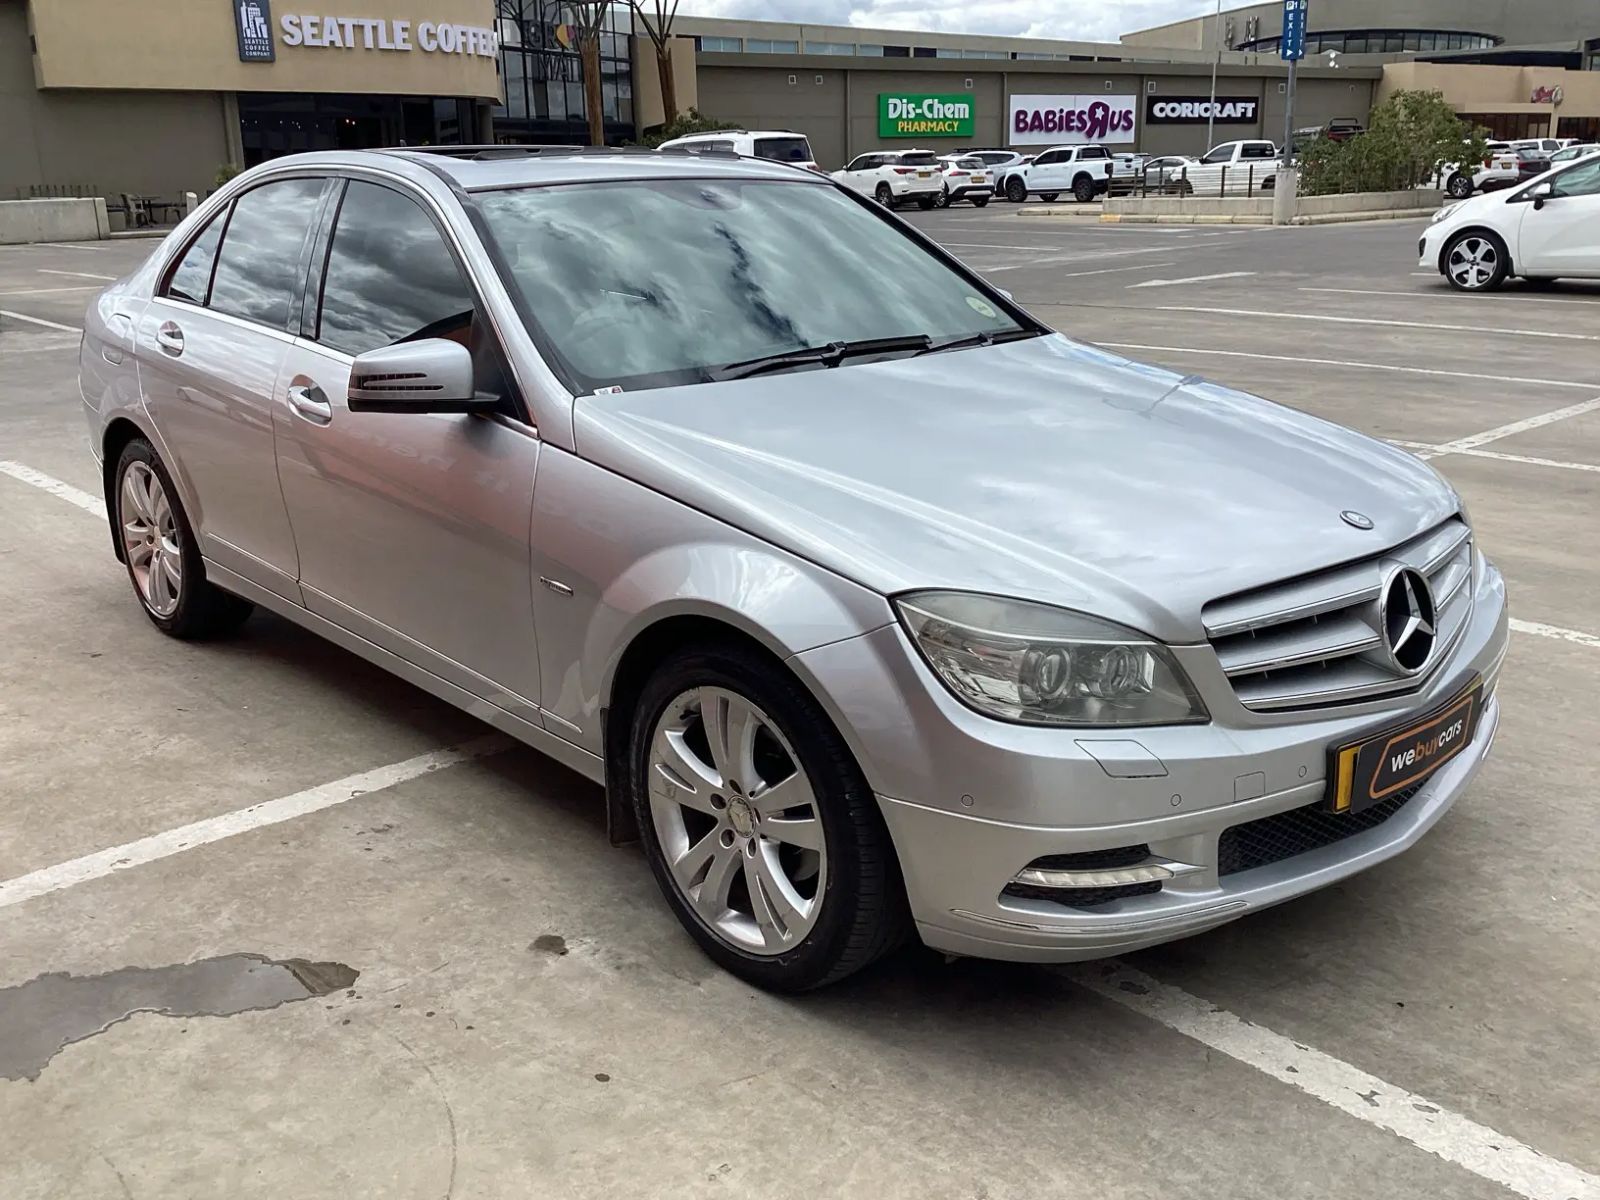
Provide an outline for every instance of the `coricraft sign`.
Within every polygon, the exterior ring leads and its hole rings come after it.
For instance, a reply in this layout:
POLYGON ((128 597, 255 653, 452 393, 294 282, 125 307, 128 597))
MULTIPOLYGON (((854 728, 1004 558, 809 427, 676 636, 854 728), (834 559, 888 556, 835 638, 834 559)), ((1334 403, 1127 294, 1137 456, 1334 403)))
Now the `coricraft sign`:
POLYGON ((1253 124, 1257 119, 1259 102, 1255 97, 1219 96, 1214 102, 1208 97, 1187 96, 1147 97, 1145 115, 1146 121, 1151 124, 1203 124, 1213 120, 1217 123, 1253 124))
POLYGON ((498 50, 497 36, 492 28, 444 22, 398 20, 298 14, 285 14, 280 19, 280 40, 284 46, 376 50, 409 52, 415 48, 427 53, 457 54, 489 58, 496 57, 498 50))
POLYGON ((1135 140, 1136 128, 1135 96, 1057 95, 1020 95, 1011 97, 1009 129, 1009 144, 1043 144, 1130 143, 1135 140))
POLYGON ((903 137, 953 137, 970 138, 974 136, 974 104, 971 94, 895 94, 879 94, 879 136, 884 138, 903 137))

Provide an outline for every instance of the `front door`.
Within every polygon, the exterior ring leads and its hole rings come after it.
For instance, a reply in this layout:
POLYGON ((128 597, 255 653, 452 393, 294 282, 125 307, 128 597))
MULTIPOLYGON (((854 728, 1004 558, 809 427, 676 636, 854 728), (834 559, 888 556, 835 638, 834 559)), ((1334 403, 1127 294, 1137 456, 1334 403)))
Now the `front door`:
POLYGON ((295 546, 279 486, 273 441, 272 402, 291 342, 290 323, 298 320, 310 235, 326 181, 317 177, 270 181, 241 195, 231 207, 216 216, 174 265, 138 324, 136 348, 142 384, 156 427, 173 452, 167 459, 179 474, 203 554, 216 563, 287 598, 298 600, 295 546))
POLYGON ((538 438, 516 414, 502 357, 444 235, 418 201, 387 186, 355 180, 347 184, 332 230, 319 305, 290 351, 278 392, 279 473, 299 552, 301 588, 307 608, 474 695, 538 724, 538 656, 532 614, 529 539, 538 438), (352 361, 366 350, 421 337, 445 337, 468 344, 478 364, 477 388, 507 397, 507 415, 351 413, 346 402, 352 361))
POLYGON ((1518 273, 1548 276, 1600 277, 1600 158, 1549 177, 1553 193, 1538 210, 1531 202, 1524 203, 1517 248, 1513 257, 1518 273))

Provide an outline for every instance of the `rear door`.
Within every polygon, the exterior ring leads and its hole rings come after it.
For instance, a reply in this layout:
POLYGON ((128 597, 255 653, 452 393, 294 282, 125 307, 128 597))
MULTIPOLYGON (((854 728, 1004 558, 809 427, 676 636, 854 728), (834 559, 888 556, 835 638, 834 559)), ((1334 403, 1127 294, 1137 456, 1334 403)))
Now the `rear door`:
POLYGON ((278 482, 271 415, 274 394, 292 339, 291 322, 298 322, 313 228, 328 180, 320 177, 274 179, 243 193, 201 232, 173 264, 140 320, 135 342, 142 387, 157 429, 168 446, 204 556, 283 597, 298 601, 296 549, 278 482))
POLYGON ((1600 277, 1600 159, 1567 169, 1548 179, 1553 193, 1538 210, 1531 202, 1524 202, 1517 247, 1512 254, 1519 273, 1551 276, 1600 277))
POLYGON ((516 397, 499 343, 441 225, 416 197, 393 187, 354 178, 345 187, 313 273, 312 303, 289 353, 274 410, 279 434, 278 473, 300 553, 300 587, 310 610, 472 694, 533 723, 539 722, 538 657, 532 618, 529 533, 539 442, 516 397), (459 341, 474 352, 477 391, 502 396, 502 414, 350 413, 346 401, 354 356, 379 347, 430 336, 459 341))

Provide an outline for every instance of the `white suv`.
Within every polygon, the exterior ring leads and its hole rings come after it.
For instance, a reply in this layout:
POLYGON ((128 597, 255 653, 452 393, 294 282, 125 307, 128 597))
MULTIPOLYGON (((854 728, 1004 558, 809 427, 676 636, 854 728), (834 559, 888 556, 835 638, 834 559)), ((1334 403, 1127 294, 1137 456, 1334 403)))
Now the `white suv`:
POLYGON ((804 135, 788 131, 721 130, 707 133, 689 135, 664 142, 657 148, 664 150, 685 150, 691 152, 727 152, 784 163, 813 170, 820 170, 808 141, 804 135))
POLYGON ((942 195, 944 186, 943 163, 933 152, 925 150, 877 151, 860 155, 842 169, 832 173, 832 178, 888 207, 892 207, 913 200, 924 209, 931 209, 942 195))
POLYGON ((1006 199, 1019 204, 1032 195, 1040 195, 1046 202, 1054 201, 1061 193, 1070 191, 1078 202, 1089 202, 1109 189, 1113 172, 1111 152, 1101 145, 1078 145, 1053 148, 1038 155, 1032 163, 1009 170, 1004 186, 1006 199))

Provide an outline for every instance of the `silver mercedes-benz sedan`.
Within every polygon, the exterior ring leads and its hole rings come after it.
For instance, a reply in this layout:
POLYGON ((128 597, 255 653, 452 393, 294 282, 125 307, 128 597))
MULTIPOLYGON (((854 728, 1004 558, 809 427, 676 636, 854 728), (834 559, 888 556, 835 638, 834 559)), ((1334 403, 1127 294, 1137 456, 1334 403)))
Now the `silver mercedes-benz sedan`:
POLYGON ((1095 958, 1195 933, 1344 878, 1415 844, 1463 792, 1494 740, 1507 624, 1503 579, 1477 549, 1462 501, 1431 467, 1393 447, 1255 397, 1129 360, 1051 331, 913 228, 812 172, 730 156, 470 147, 452 155, 403 150, 290 156, 248 171, 205 202, 134 272, 92 303, 81 356, 82 396, 112 518, 113 545, 150 620, 177 638, 223 635, 259 605, 301 624, 604 783, 614 840, 640 840, 669 905, 710 957, 758 986, 797 991, 837 980, 911 936, 949 953, 1046 962, 1095 958))

